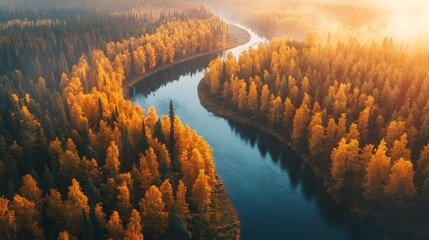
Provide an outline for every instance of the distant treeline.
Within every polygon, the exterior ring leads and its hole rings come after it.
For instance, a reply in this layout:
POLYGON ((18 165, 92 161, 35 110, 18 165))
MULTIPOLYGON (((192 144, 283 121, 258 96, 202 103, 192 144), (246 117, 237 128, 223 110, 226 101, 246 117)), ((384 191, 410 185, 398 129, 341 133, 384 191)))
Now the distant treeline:
MULTIPOLYGON (((19 11, 16 19, 1 23, 0 40, 2 73, 7 73, 0 77, 0 239, 134 239, 139 240, 150 239, 233 239, 237 230, 228 228, 234 212, 222 210, 226 205, 218 200, 218 182, 215 172, 211 147, 191 128, 182 124, 171 102, 169 116, 160 117, 153 106, 146 111, 123 97, 122 83, 130 74, 140 75, 153 68, 199 52, 208 52, 223 46, 227 31, 226 24, 203 8, 193 8, 185 11, 148 14, 137 11, 102 15, 95 12, 88 14, 87 10, 70 9, 79 17, 67 19, 55 19, 47 14, 45 19, 25 19, 27 10, 19 11)), ((67 13, 69 9, 57 9, 67 13)))
POLYGON ((58 88, 60 73, 69 73, 71 65, 77 61, 83 53, 87 53, 94 49, 103 49, 107 43, 153 33, 154 29, 172 19, 183 20, 191 18, 207 18, 212 15, 203 8, 176 12, 150 14, 142 12, 124 12, 113 14, 103 14, 85 9, 71 8, 52 8, 31 10, 27 9, 16 9, 0 8, 0 17, 3 22, 0 25, 0 75, 4 75, 16 69, 20 70, 25 77, 35 80, 41 76, 45 76, 47 87, 58 88))
POLYGON ((66 0, 3 0, 0 6, 5 6, 11 9, 17 8, 21 8, 42 9, 53 7, 70 8, 85 8, 96 9, 99 11, 109 12, 114 11, 121 11, 139 8, 156 8, 161 10, 168 8, 176 8, 180 7, 184 5, 182 1, 156 0, 72 0, 74 1, 66 0))

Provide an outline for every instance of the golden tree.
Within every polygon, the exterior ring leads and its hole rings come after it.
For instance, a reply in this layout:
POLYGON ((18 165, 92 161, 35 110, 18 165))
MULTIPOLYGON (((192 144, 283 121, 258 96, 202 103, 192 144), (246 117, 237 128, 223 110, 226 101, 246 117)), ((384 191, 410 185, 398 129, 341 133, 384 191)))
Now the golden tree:
POLYGON ((407 159, 411 159, 411 149, 410 151, 407 147, 408 142, 406 133, 403 133, 399 140, 395 140, 391 149, 391 160, 394 161, 398 160, 401 158, 407 159))
POLYGON ((129 224, 128 222, 127 227, 124 233, 124 239, 137 240, 143 240, 144 238, 142 233, 141 218, 139 213, 137 210, 133 209, 131 212, 131 215, 129 219, 129 224))
POLYGON ((64 214, 67 220, 67 224, 66 224, 68 232, 78 237, 82 232, 82 226, 83 218, 89 216, 89 210, 88 199, 86 195, 81 191, 80 185, 78 181, 72 178, 72 184, 68 189, 67 200, 65 201, 64 214))
POLYGON ((257 113, 259 108, 259 100, 257 87, 255 83, 255 82, 252 81, 249 88, 249 92, 247 96, 247 110, 251 111, 253 113, 257 113))
POLYGON ((385 141, 382 139, 375 153, 371 158, 366 168, 365 180, 363 184, 364 191, 364 195, 367 199, 371 201, 379 199, 380 195, 383 191, 386 184, 389 178, 389 174, 390 166, 391 159, 386 155, 387 150, 385 141))
POLYGON ((62 231, 58 234, 58 238, 56 239, 61 240, 69 240, 70 238, 69 233, 66 231, 62 231))
POLYGON ((357 179, 360 175, 362 168, 359 161, 359 153, 360 149, 358 140, 354 139, 347 143, 346 139, 342 138, 338 145, 338 147, 333 149, 331 155, 332 164, 331 167, 331 174, 335 182, 335 188, 340 191, 342 191, 346 188, 349 189, 360 179, 357 179))
POLYGON ((405 158, 401 158, 395 162, 390 171, 389 179, 387 184, 384 190, 384 194, 391 199, 394 203, 404 203, 405 200, 411 199, 415 197, 417 193, 416 188, 413 181, 414 179, 414 175, 413 164, 408 160, 403 159, 405 158))
POLYGON ((198 177, 195 181, 192 189, 192 193, 191 197, 193 202, 194 202, 198 209, 199 213, 203 216, 207 216, 208 213, 210 209, 211 199, 211 193, 212 189, 208 181, 208 177, 205 175, 204 170, 200 170, 199 173, 198 177))
POLYGON ((122 240, 124 232, 122 222, 120 218, 119 214, 117 211, 113 211, 111 215, 109 220, 106 225, 107 227, 107 235, 109 239, 116 240, 122 240))
POLYGON ((27 174, 23 176, 23 184, 21 188, 19 190, 19 194, 23 197, 35 203, 38 211, 41 212, 43 206, 42 203, 42 191, 39 187, 36 181, 31 175, 27 174))
POLYGON ((140 207, 142 210, 143 224, 144 222, 145 229, 147 228, 149 232, 153 233, 156 237, 164 234, 165 230, 168 225, 168 212, 165 211, 165 205, 162 198, 162 194, 156 186, 153 185, 146 191, 144 199, 139 202, 140 207))
POLYGON ((17 194, 16 194, 13 199, 10 205, 10 209, 13 211, 16 218, 16 225, 17 237, 20 239, 26 238, 35 239, 44 239, 43 232, 39 225, 39 214, 37 211, 35 203, 17 194))
POLYGON ((260 104, 259 103, 260 108, 260 112, 264 114, 268 113, 270 101, 270 94, 269 89, 267 84, 265 84, 262 89, 261 93, 260 104))
POLYGON ((324 152, 324 143, 325 135, 322 121, 321 114, 322 113, 318 112, 313 115, 309 125, 308 127, 309 137, 309 148, 308 146, 309 151, 312 156, 316 156, 324 152))
POLYGON ((117 196, 117 203, 116 205, 118 210, 122 216, 126 216, 128 215, 131 208, 130 199, 130 192, 125 181, 124 180, 117 188, 118 193, 117 196))
POLYGON ((119 174, 120 167, 119 154, 119 149, 115 142, 113 141, 111 141, 109 146, 107 149, 106 157, 105 161, 105 165, 104 167, 105 169, 108 174, 108 176, 113 177, 119 174))
POLYGON ((162 184, 160 187, 160 190, 162 194, 162 198, 165 204, 165 208, 167 212, 171 212, 171 211, 173 207, 174 199, 173 194, 173 190, 168 178, 162 184))
POLYGON ((305 131, 308 125, 308 123, 310 119, 310 110, 308 107, 309 97, 306 93, 303 101, 300 107, 296 110, 295 115, 293 119, 293 126, 291 138, 295 147, 302 147, 302 143, 303 141, 306 137, 305 131))
POLYGON ((370 108, 368 107, 361 111, 359 117, 357 121, 357 125, 358 129, 357 129, 360 134, 361 142, 366 143, 368 135, 368 126, 369 120, 370 108))
POLYGON ((174 209, 177 214, 183 219, 188 219, 191 217, 189 209, 189 206, 186 200, 186 196, 187 190, 185 185, 182 180, 180 180, 177 188, 175 200, 174 205, 174 209))
POLYGON ((3 196, 1 197, 0 198, 0 234, 5 234, 2 236, 4 236, 8 239, 13 239, 14 233, 15 235, 16 226, 16 222, 15 213, 13 210, 9 209, 9 200, 3 197, 3 196))

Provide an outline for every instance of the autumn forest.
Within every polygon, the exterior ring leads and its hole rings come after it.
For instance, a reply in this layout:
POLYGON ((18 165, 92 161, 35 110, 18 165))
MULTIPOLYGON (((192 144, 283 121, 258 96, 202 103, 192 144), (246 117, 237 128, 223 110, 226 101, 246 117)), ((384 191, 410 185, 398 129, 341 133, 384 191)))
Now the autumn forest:
MULTIPOLYGON (((233 5, 233 1, 101 0, 2 0, 0 4, 0 239, 297 239, 317 236, 321 239, 398 239, 425 239, 429 237, 428 221, 429 207, 429 54, 423 46, 424 36, 411 43, 379 29, 391 12, 387 10, 377 15, 377 7, 364 7, 351 1, 298 3, 289 1, 271 0, 233 5), (253 221, 264 221, 249 212, 265 211, 263 206, 274 206, 269 197, 258 203, 260 211, 251 205, 252 201, 270 173, 249 174, 252 162, 240 163, 255 146, 234 132, 233 127, 221 128, 223 119, 254 129, 259 137, 266 133, 280 143, 269 148, 288 149, 298 156, 300 164, 315 176, 311 184, 321 188, 325 200, 290 198, 291 193, 299 194, 299 188, 281 189, 265 184, 263 188, 286 195, 280 206, 290 210, 292 200, 307 203, 328 201, 335 212, 326 213, 322 206, 307 205, 318 210, 314 216, 328 215, 348 219, 350 229, 359 225, 368 235, 343 234, 341 227, 328 226, 327 221, 314 219, 331 232, 326 233, 323 227, 316 227, 313 235, 298 235, 300 220, 284 221, 273 216, 279 225, 268 224, 274 229, 285 229, 281 234, 261 227, 253 221), (143 101, 159 103, 144 107, 139 103, 137 82, 157 81, 157 76, 181 64, 190 67, 190 74, 181 74, 178 83, 170 83, 175 77, 148 91, 143 101), (250 150, 238 147, 224 153, 232 143, 229 134, 250 150), (191 61, 210 62, 202 69, 192 69, 191 61), (321 9, 320 15, 307 21, 300 17, 321 9), (186 89, 173 84, 193 84, 186 89), (166 94, 160 91, 170 86, 172 92, 166 94), (335 19, 337 28, 327 28, 335 19), (202 108, 191 107, 188 100, 202 108), (303 11, 305 3, 312 10, 303 11), (345 16, 344 9, 353 13, 345 16), (253 186, 247 189, 246 180, 253 186), (233 12, 244 12, 239 17, 233 12)), ((261 140, 257 140, 261 156, 265 156, 261 140)), ((289 182, 292 177, 281 172, 289 182)), ((307 178, 301 175, 302 186, 307 178)))

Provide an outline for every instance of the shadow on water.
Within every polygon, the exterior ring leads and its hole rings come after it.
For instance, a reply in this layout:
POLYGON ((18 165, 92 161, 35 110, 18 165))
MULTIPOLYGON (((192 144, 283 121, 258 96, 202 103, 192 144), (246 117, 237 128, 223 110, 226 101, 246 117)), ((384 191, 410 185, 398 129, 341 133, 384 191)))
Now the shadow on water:
POLYGON ((182 77, 188 75, 192 77, 195 74, 207 68, 207 67, 212 60, 222 55, 222 53, 216 53, 200 57, 184 62, 177 64, 166 69, 158 72, 141 80, 130 89, 130 94, 131 98, 136 94, 141 94, 146 97, 160 88, 167 85, 168 83, 179 80, 181 76, 182 77))
POLYGON ((188 91, 197 91, 197 85, 209 62, 223 53, 200 57, 172 66, 148 77, 136 84, 131 90, 130 95, 134 102, 147 107, 152 105, 159 109, 168 109, 168 100, 173 99, 176 111, 183 121, 199 130, 211 128, 202 136, 217 145, 217 149, 225 149, 221 158, 229 158, 230 161, 224 159, 217 162, 218 174, 225 179, 224 184, 234 203, 242 222, 242 239, 349 239, 395 239, 367 225, 357 218, 347 213, 345 208, 336 204, 326 192, 321 182, 310 169, 292 150, 272 136, 252 127, 247 126, 231 121, 216 117, 206 111, 199 103, 198 96, 188 91), (249 157, 257 162, 272 158, 263 164, 248 164, 242 161, 244 156, 249 157), (274 184, 275 188, 265 189, 266 184, 274 184), (252 153, 246 155, 245 150, 252 153))
POLYGON ((349 239, 354 239, 358 240, 365 239, 397 239, 377 231, 370 227, 359 219, 347 213, 347 209, 343 206, 337 204, 326 192, 320 179, 316 176, 308 165, 293 151, 287 146, 274 137, 256 128, 238 123, 231 120, 227 120, 228 124, 232 131, 246 143, 253 148, 257 148, 262 156, 269 155, 273 162, 279 163, 281 169, 287 173, 290 180, 291 185, 293 189, 299 188, 307 202, 315 202, 324 220, 337 228, 342 228, 346 230, 349 239))

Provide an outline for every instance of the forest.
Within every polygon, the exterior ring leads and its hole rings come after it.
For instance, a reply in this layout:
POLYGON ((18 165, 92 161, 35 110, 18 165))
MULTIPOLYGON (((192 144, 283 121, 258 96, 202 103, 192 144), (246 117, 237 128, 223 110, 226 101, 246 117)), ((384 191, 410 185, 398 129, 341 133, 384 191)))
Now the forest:
POLYGON ((352 239, 429 239, 429 65, 428 2, 387 1, 317 0, 236 0, 2 0, 0 4, 0 239, 113 239, 176 239, 352 239))
POLYGON ((158 116, 155 108, 142 109, 123 97, 122 83, 130 76, 142 76, 146 71, 198 52, 212 51, 223 46, 227 28, 225 23, 200 6, 189 7, 176 12, 126 12, 101 14, 88 8, 62 6, 35 10, 7 6, 1 8, 0 47, 1 51, 0 106, 0 233, 5 239, 155 239, 227 238, 236 234, 236 228, 226 229, 225 222, 233 222, 234 213, 220 214, 225 205, 213 162, 212 149, 196 131, 182 124, 170 101, 169 116, 158 116))
POLYGON ((429 190, 429 120, 428 88, 429 84, 428 55, 405 50, 388 38, 380 42, 364 43, 352 38, 344 42, 327 39, 325 44, 320 44, 317 34, 308 34, 303 42, 286 38, 274 38, 267 44, 260 44, 241 53, 237 60, 231 53, 224 59, 219 58, 211 62, 199 89, 203 105, 210 103, 219 107, 215 112, 241 122, 264 129, 287 143, 306 160, 317 174, 323 179, 325 187, 337 200, 359 215, 374 219, 382 216, 384 227, 426 232, 429 190))

